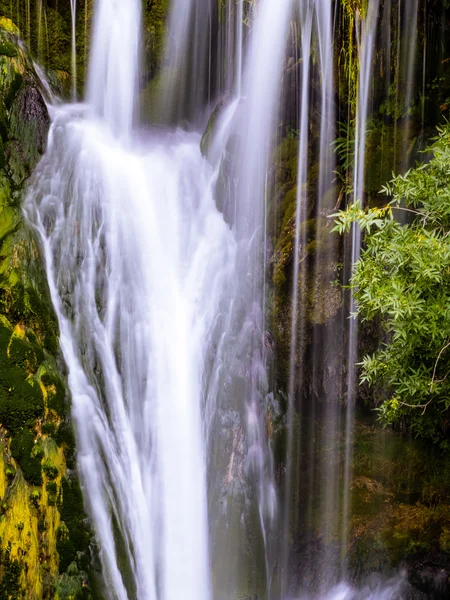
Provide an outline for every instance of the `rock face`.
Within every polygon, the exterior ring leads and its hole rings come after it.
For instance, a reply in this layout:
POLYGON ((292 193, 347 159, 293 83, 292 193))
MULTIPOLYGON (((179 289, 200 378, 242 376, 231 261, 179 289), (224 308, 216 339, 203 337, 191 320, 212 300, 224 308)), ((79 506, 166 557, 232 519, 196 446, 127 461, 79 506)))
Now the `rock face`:
POLYGON ((10 176, 16 185, 21 185, 26 177, 28 177, 45 151, 50 122, 48 111, 42 96, 32 79, 31 80, 23 84, 13 101, 10 111, 9 143, 5 147, 10 176))
POLYGON ((350 566, 353 577, 357 580, 363 579, 372 571, 387 573, 404 569, 412 586, 428 598, 448 598, 450 594, 450 503, 450 472, 447 457, 424 443, 408 438, 389 430, 383 430, 374 424, 360 421, 357 425, 355 437, 354 476, 352 487, 352 506, 350 550, 350 566))
POLYGON ((89 597, 87 569, 91 534, 85 523, 81 492, 74 471, 74 439, 69 419, 66 385, 60 367, 58 352, 58 327, 52 308, 45 274, 42 267, 39 249, 24 219, 20 206, 27 180, 46 148, 50 119, 31 60, 12 23, 2 17, 0 24, 0 366, 0 598, 26 598, 32 600, 89 597))
MULTIPOLYGON (((6 171, 15 187, 19 187, 31 173, 45 150, 50 123, 50 119, 47 108, 39 88, 40 84, 34 72, 33 64, 19 40, 11 25, 8 32, 5 28, 0 29, 0 129, 1 139, 0 164, 6 171)), ((8 21, 3 18, 0 26, 8 21)))

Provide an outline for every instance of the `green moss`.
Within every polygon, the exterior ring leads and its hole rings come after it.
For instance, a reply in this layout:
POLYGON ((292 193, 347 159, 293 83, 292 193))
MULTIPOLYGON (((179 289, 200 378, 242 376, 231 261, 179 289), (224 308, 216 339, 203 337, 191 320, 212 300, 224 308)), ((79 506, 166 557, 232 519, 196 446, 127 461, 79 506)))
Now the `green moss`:
POLYGON ((36 364, 36 356, 32 345, 16 343, 17 339, 7 327, 0 325, 0 423, 11 432, 21 429, 25 423, 33 422, 39 417, 43 416, 44 408, 44 402, 41 390, 37 382, 29 377, 28 368, 36 364), (15 348, 11 359, 10 352, 11 347, 15 348))
POLYGON ((41 496, 41 493, 39 489, 33 489, 30 495, 30 502, 38 511, 40 507, 41 496))
POLYGON ((69 567, 68 573, 61 575, 57 583, 55 600, 82 600, 89 597, 89 593, 85 586, 85 582, 87 575, 82 572, 77 571, 76 573, 73 573, 75 563, 72 563, 69 567))
POLYGON ((54 463, 50 458, 46 458, 42 465, 42 470, 50 480, 53 480, 57 478, 59 472, 58 469, 54 463))
POLYGON ((158 70, 162 63, 164 52, 166 29, 166 21, 168 13, 168 0, 158 0, 160 1, 148 4, 144 10, 145 30, 145 63, 150 72, 152 78, 158 70))
POLYGON ((36 344, 32 344, 25 338, 13 335, 11 338, 8 350, 10 363, 29 373, 36 373, 38 366, 44 359, 44 354, 41 348, 36 344))
MULTIPOLYGON (((82 493, 78 481, 66 478, 62 478, 62 502, 59 506, 62 521, 64 522, 64 528, 57 537, 57 547, 60 558, 60 572, 63 573, 76 558, 78 552, 87 553, 89 545, 91 534, 90 530, 86 527, 82 493)), ((82 567, 87 568, 88 564, 83 564, 82 567)))
POLYGON ((354 478, 352 488, 352 527, 350 560, 354 569, 378 570, 387 566, 396 567, 408 556, 417 552, 448 551, 450 524, 450 469, 447 455, 424 443, 369 424, 357 422, 354 452, 354 478))
POLYGON ((58 496, 58 488, 56 482, 52 481, 46 484, 47 498, 47 502, 49 506, 55 506, 57 502, 58 496))
MULTIPOLYGON (((0 28, 17 37, 20 36, 20 32, 19 28, 15 25, 11 19, 4 16, 0 16, 0 28)), ((5 8, 4 4, 5 0, 0 3, 0 9, 5 13, 5 8)))
POLYGON ((8 484, 10 484, 13 480, 16 474, 16 471, 13 465, 12 464, 8 464, 7 466, 6 464, 5 472, 8 484))
POLYGON ((66 389, 64 384, 59 375, 54 371, 48 371, 41 377, 41 381, 45 387, 47 392, 47 404, 48 408, 54 410, 59 415, 64 415, 66 406, 65 404, 66 394, 66 389))
POLYGON ((20 582, 21 571, 22 571, 19 561, 11 558, 11 543, 9 542, 5 550, 2 549, 2 545, 0 543, 0 561, 2 576, 0 583, 0 600, 17 600, 21 597, 20 593, 21 589, 20 582))
POLYGON ((58 445, 64 449, 66 460, 67 467, 71 469, 75 468, 75 437, 72 423, 68 419, 63 420, 58 429, 56 436, 56 441, 58 445))
POLYGON ((367 135, 366 162, 371 167, 366 170, 365 187, 372 206, 386 201, 384 197, 380 195, 380 190, 392 177, 392 173, 402 172, 402 166, 414 163, 415 132, 410 130, 410 124, 406 122, 399 122, 396 126, 384 124, 382 120, 373 119, 369 126, 369 130, 367 135), (405 136, 409 137, 405 142, 405 136))
POLYGON ((51 422, 47 422, 42 425, 42 433, 51 436, 55 437, 57 431, 57 427, 55 423, 51 422))
POLYGON ((0 43, 0 55, 4 55, 9 57, 13 57, 17 56, 17 50, 15 45, 5 40, 1 40, 0 43))
POLYGON ((33 458, 35 458, 40 461, 44 458, 45 454, 44 448, 40 442, 36 442, 34 445, 33 449, 31 454, 33 458))
POLYGON ((20 467, 26 480, 32 485, 38 486, 42 485, 41 466, 41 459, 38 457, 33 457, 32 454, 34 446, 34 435, 27 429, 23 429, 16 432, 11 441, 10 448, 12 456, 16 460, 20 467))

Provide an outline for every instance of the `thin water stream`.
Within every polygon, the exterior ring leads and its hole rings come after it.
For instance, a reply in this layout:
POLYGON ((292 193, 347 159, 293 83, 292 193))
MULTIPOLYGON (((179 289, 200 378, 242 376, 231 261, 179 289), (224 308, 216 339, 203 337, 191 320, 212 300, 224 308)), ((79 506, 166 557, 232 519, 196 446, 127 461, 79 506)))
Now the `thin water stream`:
POLYGON ((75 102, 77 98, 77 61, 76 38, 76 30, 77 8, 77 0, 70 0, 71 14, 71 45, 72 79, 72 98, 75 102))

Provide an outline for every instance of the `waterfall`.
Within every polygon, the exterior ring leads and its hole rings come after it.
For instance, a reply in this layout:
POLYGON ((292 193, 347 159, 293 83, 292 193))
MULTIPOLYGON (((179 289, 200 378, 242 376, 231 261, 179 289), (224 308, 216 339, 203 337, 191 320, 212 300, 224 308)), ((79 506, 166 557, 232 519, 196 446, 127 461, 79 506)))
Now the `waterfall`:
MULTIPOLYGON (((294 265, 293 272, 291 322, 290 356, 289 363, 289 384, 288 391, 289 395, 288 418, 287 476, 285 484, 286 488, 285 494, 286 504, 284 511, 285 516, 284 531, 285 537, 289 535, 290 524, 289 517, 293 508, 291 504, 291 488, 297 484, 299 473, 294 472, 292 460, 295 452, 294 447, 294 405, 295 391, 298 368, 297 362, 298 342, 303 336, 303 304, 299 295, 299 284, 305 272, 301 265, 304 260, 300 255, 304 241, 301 235, 301 222, 305 219, 306 199, 306 189, 308 174, 308 126, 310 93, 309 82, 313 11, 315 6, 309 1, 304 3, 299 2, 302 68, 301 73, 301 94, 299 114, 299 144, 297 185, 295 221, 294 265)), ((289 545, 285 543, 283 561, 283 592, 287 594, 288 552, 289 545)))
POLYGON ((88 87, 88 103, 94 111, 96 116, 106 121, 115 132, 123 136, 129 135, 132 125, 136 107, 136 98, 139 68, 139 44, 141 24, 141 4, 136 0, 111 0, 98 2, 95 15, 94 29, 88 87))
POLYGON ((163 82, 163 90, 159 98, 160 108, 164 122, 177 122, 183 119, 187 119, 194 123, 201 115, 201 108, 211 100, 211 58, 212 15, 216 4, 213 0, 175 0, 171 6, 169 29, 167 75, 163 82))
POLYGON ((213 202, 211 166, 200 156, 198 135, 167 134, 144 146, 131 138, 138 64, 138 33, 140 26, 140 0, 98 2, 87 106, 66 106, 56 109, 47 151, 32 184, 25 208, 42 241, 52 298, 59 319, 61 348, 67 364, 84 494, 100 546, 108 598, 153 598, 203 600, 210 598, 206 490, 202 379, 211 330, 234 264, 236 242, 213 202))
MULTIPOLYGON (((172 0, 165 57, 156 79, 158 91, 152 101, 159 120, 143 129, 140 111, 142 31, 142 0, 96 0, 85 102, 54 106, 47 151, 30 181, 23 210, 41 243, 53 304, 59 321, 61 350, 67 369, 84 501, 97 537, 107 600, 226 600, 242 596, 268 600, 299 598, 388 600, 403 591, 404 577, 356 589, 348 581, 353 445, 357 381, 358 321, 350 320, 342 300, 340 261, 349 272, 361 254, 361 232, 354 227, 350 257, 331 233, 333 213, 346 201, 364 203, 368 128, 381 6, 385 20, 382 38, 390 62, 392 39, 391 10, 377 0, 368 0, 366 11, 356 15, 351 37, 357 62, 354 105, 347 113, 355 118, 354 163, 347 169, 341 190, 335 180, 338 160, 333 150, 343 93, 334 45, 339 33, 339 8, 327 0, 228 0, 172 0), (286 312, 273 324, 274 265, 284 252, 286 312), (287 348, 283 378, 273 354, 275 329, 283 330, 287 348), (293 141, 287 167, 277 163, 285 140, 293 141), (279 231, 290 234, 289 243, 277 247, 279 231), (277 439, 276 458, 273 430, 278 426, 277 439)), ((402 88, 407 108, 414 103, 412 90, 417 41, 417 10, 403 23, 411 41, 401 53, 406 80, 402 88)), ((77 1, 72 0, 72 100, 77 100, 77 1)), ((390 94, 390 74, 381 82, 390 94)), ((42 2, 36 4, 42 29, 42 2)), ((406 127, 403 142, 405 148, 411 131, 406 127)), ((352 295, 349 311, 357 309, 352 295)))

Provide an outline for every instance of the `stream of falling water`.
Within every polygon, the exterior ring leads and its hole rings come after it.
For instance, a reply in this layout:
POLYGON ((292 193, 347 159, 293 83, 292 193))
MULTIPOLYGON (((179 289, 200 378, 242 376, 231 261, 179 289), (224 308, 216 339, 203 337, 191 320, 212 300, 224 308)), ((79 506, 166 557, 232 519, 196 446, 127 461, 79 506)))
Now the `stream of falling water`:
POLYGON ((70 0, 71 14, 71 42, 72 82, 72 99, 76 102, 77 94, 77 64, 76 41, 76 29, 77 7, 77 0, 70 0))
MULTIPOLYGON (((357 36, 359 63, 358 98, 355 131, 355 157, 353 191, 353 201, 363 206, 366 137, 373 52, 375 47, 374 40, 378 17, 379 0, 369 0, 367 7, 367 13, 364 18, 357 16, 357 36)), ((343 525, 342 538, 343 548, 347 548, 348 536, 351 484, 352 458, 355 407, 357 391, 358 321, 355 316, 356 306, 353 294, 351 291, 348 351, 348 363, 345 436, 345 453, 343 507, 343 525)), ((359 225, 355 224, 352 229, 351 264, 352 268, 360 257, 361 249, 361 233, 359 225)), ((344 552, 342 556, 345 562, 346 557, 344 552)))
POLYGON ((77 427, 78 460, 84 483, 85 496, 100 545, 109 598, 206 599, 210 597, 205 463, 202 421, 202 376, 211 327, 219 312, 219 303, 234 268, 235 239, 216 209, 211 191, 212 170, 199 152, 199 136, 179 133, 155 135, 143 146, 131 141, 138 65, 138 34, 140 23, 140 0, 114 2, 101 0, 97 10, 87 106, 64 107, 56 110, 46 155, 42 161, 26 209, 43 242, 52 298, 60 323, 62 350, 68 367, 74 419, 77 427))
MULTIPOLYGON (((142 0, 97 0, 86 103, 54 106, 48 149, 31 182, 24 210, 42 242, 52 300, 59 320, 61 349, 67 365, 84 498, 96 532, 108 600, 227 600, 235 596, 243 570, 261 568, 263 583, 255 583, 256 597, 277 600, 291 599, 290 566, 291 489, 303 475, 294 471, 294 397, 298 391, 298 347, 302 345, 305 304, 299 291, 306 280, 302 253, 307 241, 302 225, 307 218, 313 46, 317 49, 321 78, 317 218, 333 211, 324 198, 332 183, 334 162, 330 145, 334 135, 333 17, 331 4, 325 0, 261 0, 255 5, 239 0, 224 8, 218 54, 227 58, 214 73, 213 39, 215 3, 210 0, 175 0, 171 13, 168 58, 159 101, 164 123, 203 123, 215 96, 221 97, 206 158, 200 152, 200 133, 154 127, 143 133, 136 131, 142 0), (290 20, 299 17, 300 72, 298 162, 293 269, 287 451, 284 504, 278 503, 273 456, 267 422, 269 390, 267 368, 265 266, 268 183, 280 112, 290 20), (251 549, 243 549, 243 535, 254 512, 257 521, 251 549), (262 554, 264 559, 244 565, 240 558, 262 554)), ((322 536, 331 548, 333 526, 339 528, 343 564, 348 535, 355 370, 349 369, 344 484, 340 488, 335 462, 329 461, 318 475, 310 468, 310 490, 319 486, 322 536)), ((367 17, 359 23, 358 49, 360 61, 354 199, 363 200, 364 162, 370 82, 379 0, 369 0, 367 17)), ((387 600, 399 596, 403 578, 356 591, 328 573, 336 561, 335 550, 327 550, 318 569, 322 583, 318 598, 330 600, 387 600)), ((317 435, 329 453, 322 456, 335 460, 340 430, 339 389, 325 391, 324 432, 317 435)), ((73 99, 76 99, 76 0, 71 0, 73 99)), ((357 324, 350 326, 349 363, 356 362, 357 324)), ((318 354, 312 360, 315 382, 325 377, 318 354)), ((326 344, 341 353, 334 330, 325 335, 326 344)), ((357 259, 361 241, 355 230, 353 260, 357 259)), ((305 503, 311 513, 317 496, 312 494, 305 503)), ((338 371, 337 357, 328 362, 338 371)))

